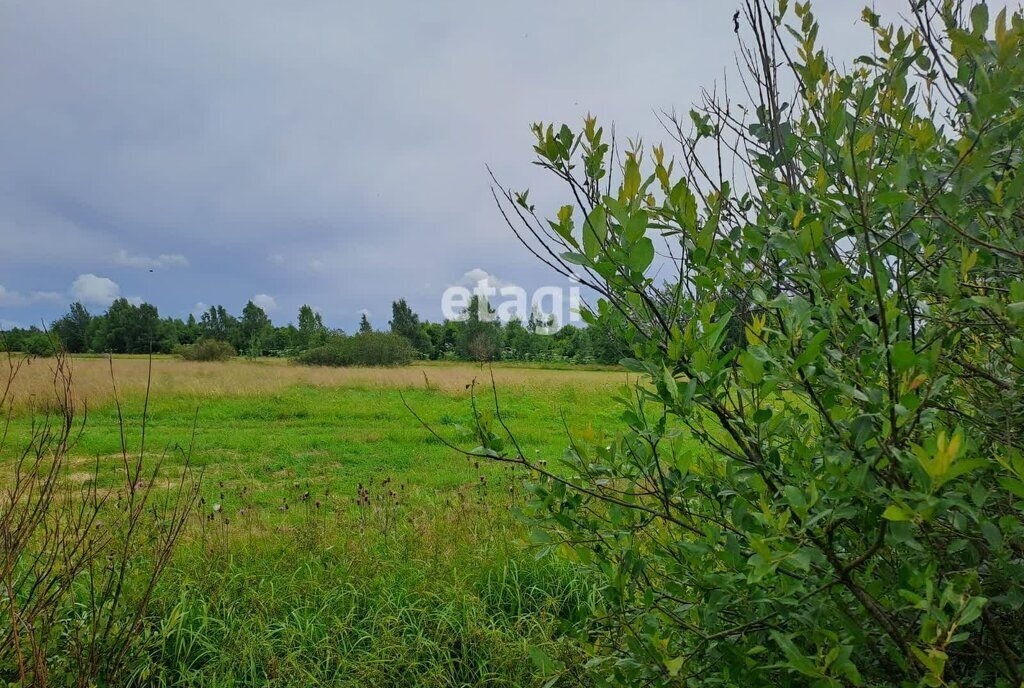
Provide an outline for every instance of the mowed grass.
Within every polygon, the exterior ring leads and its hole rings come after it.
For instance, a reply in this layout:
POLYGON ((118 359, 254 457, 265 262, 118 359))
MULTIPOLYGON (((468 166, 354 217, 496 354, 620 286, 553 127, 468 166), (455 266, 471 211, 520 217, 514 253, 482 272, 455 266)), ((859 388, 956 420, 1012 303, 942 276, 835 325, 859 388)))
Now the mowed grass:
MULTIPOLYGON (((594 590, 567 561, 536 560, 512 511, 522 502, 522 472, 466 458, 448 447, 415 419, 406 404, 447 441, 473 449, 471 398, 474 385, 480 407, 492 406, 492 373, 503 415, 526 453, 554 465, 568 443, 566 429, 589 438, 615 426, 618 410, 607 400, 628 376, 613 370, 562 370, 446 364, 390 369, 310 369, 275 361, 188 363, 173 359, 75 359, 76 398, 89 417, 75 448, 68 480, 90 481, 97 465, 100 485, 118 490, 122 427, 111 387, 111 362, 129 454, 139 452, 146 383, 150 380, 145 443, 150 461, 163 454, 165 478, 180 474, 185 448, 191 445, 193 467, 202 473, 204 499, 151 606, 149 627, 133 659, 132 680, 139 685, 360 685, 401 686, 538 685, 548 680, 551 662, 537 660, 539 651, 567 666, 559 684, 583 683, 581 651, 561 634, 592 606, 594 590), (369 504, 356 502, 360 485, 370 494, 369 504)), ((1 472, 46 406, 49 380, 44 359, 19 370, 15 412, 0 465, 1 472)))

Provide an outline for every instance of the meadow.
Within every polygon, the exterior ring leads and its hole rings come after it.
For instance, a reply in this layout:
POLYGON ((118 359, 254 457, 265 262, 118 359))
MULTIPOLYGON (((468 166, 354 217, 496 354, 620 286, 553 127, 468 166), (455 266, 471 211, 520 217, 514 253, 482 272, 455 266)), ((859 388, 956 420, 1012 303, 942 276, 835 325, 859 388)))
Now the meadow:
MULTIPOLYGON (((628 379, 622 371, 435 364, 393 369, 331 369, 303 367, 270 360, 191 363, 172 358, 77 358, 72 361, 74 399, 85 424, 70 452, 64 478, 72 486, 96 480, 101 490, 121 491, 122 433, 129 453, 141 450, 144 409, 146 455, 164 458, 159 480, 171 481, 181 473, 188 445, 194 474, 202 476, 201 498, 149 607, 147 621, 126 675, 141 685, 535 685, 555 669, 580 665, 580 648, 562 633, 589 608, 593 587, 566 562, 535 558, 524 527, 514 516, 526 476, 507 467, 470 460, 451 449, 414 418, 408 406, 447 441, 471 449, 475 445, 471 404, 474 385, 480 404, 492 403, 492 374, 505 418, 525 450, 554 464, 568 443, 563 411, 571 409, 569 431, 591 437, 613 423, 618 412, 601 402, 628 379)), ((52 401, 54 380, 47 358, 22 366, 12 388, 13 410, 0 466, 8 466, 52 401)), ((571 682, 574 670, 560 671, 561 683, 571 682)))

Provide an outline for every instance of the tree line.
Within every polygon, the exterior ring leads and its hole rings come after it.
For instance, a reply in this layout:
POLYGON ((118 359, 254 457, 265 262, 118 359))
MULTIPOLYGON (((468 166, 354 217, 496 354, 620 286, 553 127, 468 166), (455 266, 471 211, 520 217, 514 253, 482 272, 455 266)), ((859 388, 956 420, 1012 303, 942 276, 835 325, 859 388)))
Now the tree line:
MULTIPOLYGON (((114 301, 105 312, 93 314, 79 301, 70 305, 69 310, 48 327, 11 328, 3 333, 0 349, 50 356, 58 346, 71 353, 117 353, 121 354, 180 353, 184 348, 203 342, 224 342, 240 355, 293 357, 347 336, 344 331, 326 327, 320 314, 307 304, 300 307, 295 323, 275 325, 263 308, 249 300, 237 317, 218 304, 197 316, 190 314, 187 319, 160 316, 157 306, 149 303, 134 304, 123 297, 114 301)), ((525 322, 517 317, 501 323, 487 304, 482 307, 474 296, 462 318, 436 323, 422 320, 402 298, 392 303, 392 317, 385 330, 406 338, 419 360, 499 360, 592 363, 616 363, 624 356, 622 346, 600 329, 565 325, 551 335, 553 320, 533 313, 525 322)), ((377 331, 364 313, 357 330, 360 335, 377 331)))

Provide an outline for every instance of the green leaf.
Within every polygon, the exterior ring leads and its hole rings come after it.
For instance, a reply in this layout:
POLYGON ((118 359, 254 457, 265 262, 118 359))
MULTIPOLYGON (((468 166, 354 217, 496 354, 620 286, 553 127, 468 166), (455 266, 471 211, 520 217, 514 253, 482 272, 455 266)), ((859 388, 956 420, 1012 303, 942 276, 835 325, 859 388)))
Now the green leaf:
POLYGON ((893 366, 896 371, 902 372, 912 367, 916 359, 916 354, 910 341, 901 341, 893 345, 890 351, 890 354, 893 366))
POLYGON ((669 199, 676 211, 675 215, 677 221, 684 230, 693 231, 696 227, 697 209, 696 200, 684 179, 681 179, 672 189, 669 195, 669 199))
POLYGON ((740 362, 745 380, 751 384, 756 384, 760 383, 764 376, 764 363, 747 351, 743 351, 740 356, 740 362))
POLYGON ((650 266, 654 259, 655 251, 653 242, 648 237, 643 237, 632 246, 627 255, 626 265, 632 270, 636 272, 643 272, 650 266))
POLYGON ((983 521, 980 525, 980 531, 982 535, 993 550, 998 550, 1002 547, 1003 541, 1003 536, 1000 530, 996 524, 990 521, 983 521))
POLYGON ((824 343, 828 338, 830 334, 828 330, 820 330, 814 335, 804 351, 799 355, 795 361, 795 367, 801 368, 816 359, 821 352, 824 343))
POLYGON ((626 202, 633 199, 639 191, 642 181, 638 162, 633 154, 628 154, 625 165, 621 199, 626 202))
POLYGON ((914 512, 905 506, 896 504, 891 504, 883 512, 882 517, 887 520, 897 522, 913 520, 914 512))
POLYGON ((1019 499, 1024 500, 1024 481, 1013 478, 1000 478, 998 481, 1002 487, 1019 499))
POLYGON ((685 656, 680 656, 673 659, 666 659, 665 662, 666 669, 668 669, 670 676, 674 677, 678 675, 685 661, 685 656))
POLYGON ((607 219, 605 210, 603 206, 598 205, 591 212, 587 218, 583 228, 583 253, 587 258, 592 260, 598 256, 607 238, 607 219))
POLYGON ((560 672, 565 668, 563 663, 553 659, 541 649, 532 645, 529 649, 529 655, 535 666, 542 675, 547 676, 560 672))
POLYGON ((989 19, 988 8, 986 2, 981 2, 973 6, 970 13, 971 22, 973 33, 977 36, 983 36, 988 27, 989 19))
POLYGON ((854 146, 854 154, 859 155, 870 148, 874 142, 874 132, 866 132, 858 139, 854 146))
POLYGON ((678 399, 678 388, 677 383, 671 371, 666 367, 663 372, 663 381, 670 398, 674 401, 678 399))
POLYGON ((571 245, 576 246, 577 242, 572 235, 573 225, 572 217, 573 213, 573 205, 564 205, 559 210, 557 217, 559 222, 550 224, 553 228, 565 241, 571 245))
POLYGON ((643 362, 633 358, 623 358, 618 363, 628 371, 638 373, 646 373, 649 371, 643 362))
POLYGON ((646 212, 641 210, 633 213, 629 216, 623 227, 623 236, 627 244, 631 244, 643 237, 647 229, 649 217, 646 212))
POLYGON ((772 631, 770 635, 776 644, 779 646, 786 658, 789 666, 805 676, 817 678, 821 678, 822 674, 816 666, 805 656, 801 652, 792 641, 790 636, 784 635, 776 631, 772 631))

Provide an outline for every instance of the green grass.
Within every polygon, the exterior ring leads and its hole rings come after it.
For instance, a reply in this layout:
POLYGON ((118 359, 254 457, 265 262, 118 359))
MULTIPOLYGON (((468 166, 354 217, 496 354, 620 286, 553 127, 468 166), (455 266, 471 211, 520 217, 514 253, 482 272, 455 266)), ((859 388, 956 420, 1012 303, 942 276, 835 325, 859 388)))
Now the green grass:
MULTIPOLYGON (((150 453, 168 452, 168 466, 181 465, 181 458, 172 448, 190 444, 194 426, 193 465, 202 469, 209 497, 225 492, 225 507, 232 505, 231 495, 244 486, 267 507, 294 493, 296 484, 355 498, 357 486, 389 477, 420 493, 432 493, 473 482, 480 474, 466 458, 449 449, 417 421, 403 403, 402 396, 424 421, 451 442, 471 450, 475 442, 469 392, 457 394, 442 391, 295 386, 264 396, 193 398, 153 394, 149 404, 146 443, 150 453)), ((551 391, 515 389, 500 393, 502 414, 526 452, 555 460, 568 444, 562 418, 563 412, 571 430, 610 426, 618 413, 597 396, 570 386, 551 391)), ((99 456, 102 485, 116 480, 121 442, 116 408, 110 404, 92 411, 75 451, 84 470, 99 456)), ((122 405, 129 447, 136 450, 140 443, 142 404, 137 398, 122 405)), ((486 396, 478 401, 482 406, 492 401, 486 396)))
MULTIPOLYGON (((433 428, 458 446, 474 447, 469 389, 457 384, 438 389, 419 384, 325 386, 297 382, 260 394, 151 393, 145 442, 151 457, 166 452, 164 475, 178 474, 183 457, 174 447, 190 443, 194 428, 193 466, 202 471, 204 500, 151 604, 147 629, 131 658, 130 678, 136 685, 327 686, 509 686, 542 684, 546 678, 530 656, 539 649, 570 667, 559 685, 574 685, 583 657, 563 632, 592 608, 593 589, 568 562, 535 559, 512 512, 522 499, 519 475, 502 465, 474 462, 449 449, 413 418, 402 398, 433 428), (370 489, 371 506, 355 505, 359 485, 370 489)), ((572 371, 549 370, 541 385, 533 378, 499 388, 503 415, 526 452, 554 463, 568 444, 562 417, 572 431, 590 434, 612 426, 618 413, 604 394, 624 380, 616 371, 578 383, 572 371)), ((116 407, 108 401, 89 411, 88 423, 74 450, 69 480, 87 481, 98 462, 100 485, 118 490, 121 438, 116 407)), ((129 452, 139 451, 143 398, 132 393, 122 404, 129 452)), ((14 418, 5 455, 27 436, 31 416, 26 412, 14 418)), ((487 387, 479 403, 491 403, 487 387)), ((467 367, 467 379, 481 372, 467 367)))

